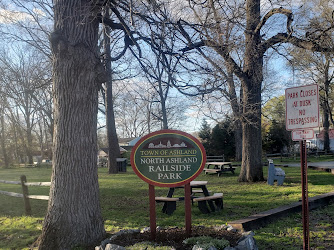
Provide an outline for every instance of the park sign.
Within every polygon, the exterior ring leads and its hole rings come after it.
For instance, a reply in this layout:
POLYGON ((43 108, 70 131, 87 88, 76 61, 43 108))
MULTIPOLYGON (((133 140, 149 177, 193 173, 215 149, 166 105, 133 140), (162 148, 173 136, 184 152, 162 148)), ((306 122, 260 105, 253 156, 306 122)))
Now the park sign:
POLYGON ((295 141, 307 140, 314 139, 314 130, 312 129, 304 129, 302 130, 293 130, 292 133, 292 140, 295 141))
POLYGON ((154 186, 167 187, 173 187, 185 185, 197 177, 203 170, 206 160, 206 155, 204 147, 196 138, 191 135, 181 131, 167 129, 151 133, 141 138, 136 144, 132 150, 131 155, 131 164, 134 171, 142 180, 154 186))
POLYGON ((319 96, 318 85, 309 85, 285 89, 286 114, 286 130, 296 130, 312 128, 319 127, 319 96))

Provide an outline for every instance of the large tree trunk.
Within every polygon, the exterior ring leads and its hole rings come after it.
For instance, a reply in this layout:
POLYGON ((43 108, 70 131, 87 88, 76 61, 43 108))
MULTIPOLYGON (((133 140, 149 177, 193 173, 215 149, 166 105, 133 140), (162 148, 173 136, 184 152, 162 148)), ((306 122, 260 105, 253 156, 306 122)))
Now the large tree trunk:
POLYGON ((70 249, 75 246, 90 246, 103 238, 105 233, 99 200, 99 191, 97 169, 97 135, 96 131, 97 121, 99 75, 102 66, 99 60, 97 44, 98 38, 98 23, 93 12, 92 1, 74 0, 59 0, 54 2, 55 30, 50 38, 53 55, 53 76, 55 129, 54 133, 53 166, 51 181, 50 196, 47 214, 45 218, 40 242, 39 249, 70 249))
POLYGON ((246 42, 245 53, 245 60, 244 71, 248 76, 241 80, 243 91, 243 116, 242 121, 243 141, 242 162, 241 171, 239 177, 239 181, 247 182, 263 181, 262 152, 261 127, 261 87, 263 78, 263 74, 262 70, 263 66, 263 53, 257 50, 260 43, 260 32, 255 33, 253 32, 260 20, 260 0, 247 0, 246 4, 247 14, 247 23, 245 35, 246 42))

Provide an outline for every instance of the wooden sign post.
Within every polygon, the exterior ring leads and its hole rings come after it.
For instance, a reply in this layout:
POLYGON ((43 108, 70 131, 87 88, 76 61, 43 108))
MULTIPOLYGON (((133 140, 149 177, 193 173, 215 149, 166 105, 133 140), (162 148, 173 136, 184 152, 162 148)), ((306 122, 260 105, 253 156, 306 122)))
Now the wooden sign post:
POLYGON ((306 143, 306 139, 313 139, 314 135, 312 128, 319 127, 319 94, 318 85, 308 85, 292 88, 285 89, 286 115, 286 129, 292 131, 292 139, 295 141, 300 141, 301 172, 302 196, 302 209, 303 231, 303 250, 310 250, 309 239, 309 220, 308 197, 307 163, 306 143))
POLYGON ((150 216, 151 237, 154 239, 156 234, 156 223, 155 200, 155 195, 154 186, 167 187, 172 188, 180 186, 185 186, 185 221, 187 234, 191 235, 191 193, 190 182, 196 178, 202 171, 205 165, 206 159, 206 154, 203 145, 193 136, 184 132, 175 130, 163 130, 151 133, 145 136, 138 141, 132 150, 131 155, 131 164, 134 171, 140 178, 149 184, 150 216))

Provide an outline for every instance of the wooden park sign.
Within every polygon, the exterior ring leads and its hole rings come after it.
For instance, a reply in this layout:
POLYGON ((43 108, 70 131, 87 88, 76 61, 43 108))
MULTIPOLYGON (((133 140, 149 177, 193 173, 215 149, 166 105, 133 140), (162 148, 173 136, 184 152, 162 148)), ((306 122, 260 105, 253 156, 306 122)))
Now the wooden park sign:
POLYGON ((206 158, 205 151, 201 143, 197 139, 190 135, 180 131, 172 130, 161 130, 147 135, 137 142, 132 151, 131 158, 131 165, 136 174, 144 181, 155 186, 166 187, 174 187, 183 185, 188 183, 197 177, 202 171, 204 167, 206 158))
POLYGON ((206 159, 206 154, 203 145, 193 136, 184 132, 175 130, 161 130, 149 134, 140 139, 133 148, 131 154, 131 164, 134 171, 141 179, 149 184, 150 214, 150 225, 152 238, 155 238, 156 223, 155 206, 155 193, 154 186, 167 187, 173 188, 179 186, 185 186, 186 231, 190 234, 191 230, 191 209, 190 186, 190 182, 196 178, 202 171, 205 165, 206 159))

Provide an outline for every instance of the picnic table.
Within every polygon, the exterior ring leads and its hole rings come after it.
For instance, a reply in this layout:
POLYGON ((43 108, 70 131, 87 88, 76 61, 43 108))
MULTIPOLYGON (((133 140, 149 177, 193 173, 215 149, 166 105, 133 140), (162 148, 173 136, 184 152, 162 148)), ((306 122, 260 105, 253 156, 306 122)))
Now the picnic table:
POLYGON ((230 171, 231 172, 234 174, 235 169, 232 165, 232 162, 207 162, 205 163, 207 167, 204 170, 205 174, 212 173, 218 174, 218 176, 224 172, 230 171), (212 166, 212 168, 209 167, 212 166))
MULTIPOLYGON (((190 184, 191 192, 191 196, 192 202, 197 201, 200 210, 204 213, 208 213, 211 211, 207 207, 206 202, 212 211, 220 210, 223 204, 222 201, 222 193, 216 193, 211 195, 206 186, 209 181, 191 181, 190 184), (202 193, 205 196, 198 197, 195 195, 202 193)), ((183 201, 185 197, 173 197, 176 188, 184 188, 184 185, 179 187, 174 187, 170 188, 166 197, 155 197, 156 202, 164 202, 164 205, 161 211, 169 215, 175 211, 176 207, 176 201, 183 201)))

